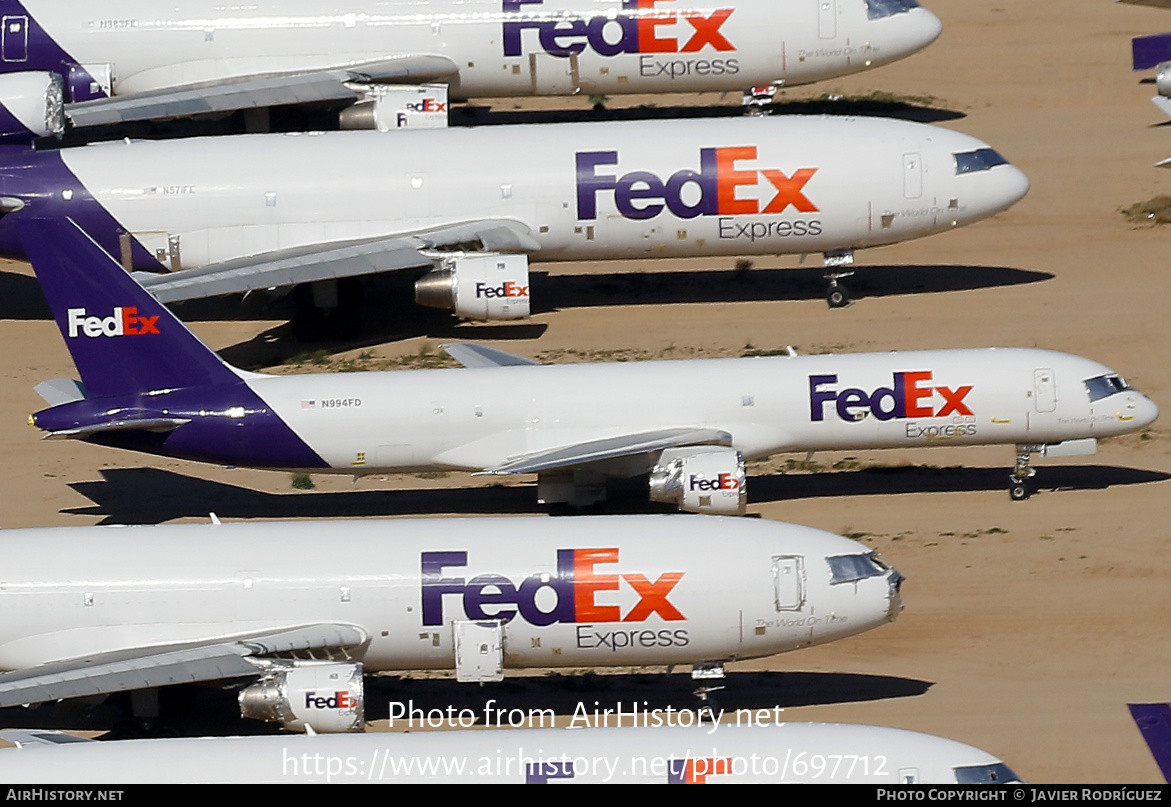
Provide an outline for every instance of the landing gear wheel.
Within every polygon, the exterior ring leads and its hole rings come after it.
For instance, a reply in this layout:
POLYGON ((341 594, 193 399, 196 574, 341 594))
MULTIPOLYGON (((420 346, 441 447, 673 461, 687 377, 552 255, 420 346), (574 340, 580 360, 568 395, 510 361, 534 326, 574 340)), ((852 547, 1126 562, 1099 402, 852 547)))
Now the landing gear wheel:
POLYGON ((1031 496, 1031 492, 1025 483, 1015 483, 1010 486, 1010 498, 1014 501, 1023 501, 1027 499, 1031 496))
POLYGON ((830 308, 841 308, 847 306, 850 301, 849 293, 845 286, 839 284, 830 287, 827 291, 826 298, 828 304, 830 308))

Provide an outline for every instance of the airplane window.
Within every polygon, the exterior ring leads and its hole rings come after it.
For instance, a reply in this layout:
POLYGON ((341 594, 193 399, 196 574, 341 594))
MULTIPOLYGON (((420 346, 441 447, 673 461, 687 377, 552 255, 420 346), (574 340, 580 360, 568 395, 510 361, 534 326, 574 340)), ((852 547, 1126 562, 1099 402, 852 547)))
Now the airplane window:
POLYGON ((989 765, 966 766, 954 768, 957 783, 970 785, 1016 783, 1023 781, 1006 765, 1001 762, 989 765))
POLYGON ((919 7, 919 3, 914 0, 866 0, 868 18, 873 20, 887 17, 919 7))
POLYGON ((1119 375, 1105 375, 1085 380, 1084 384, 1086 388, 1091 402, 1103 399, 1111 395, 1131 389, 1129 385, 1119 375))
POLYGON ((990 147, 969 152, 959 153, 954 154, 956 165, 956 175, 988 170, 998 165, 1008 164, 1008 160, 990 147))
POLYGON ((851 582, 883 574, 887 568, 873 553, 861 555, 851 555, 832 557, 826 559, 830 567, 831 573, 831 584, 851 582))

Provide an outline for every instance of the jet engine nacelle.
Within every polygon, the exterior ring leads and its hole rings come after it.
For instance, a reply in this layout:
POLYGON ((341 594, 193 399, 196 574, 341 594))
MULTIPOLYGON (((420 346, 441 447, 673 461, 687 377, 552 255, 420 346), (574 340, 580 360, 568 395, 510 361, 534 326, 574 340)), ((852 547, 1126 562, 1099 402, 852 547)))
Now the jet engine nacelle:
POLYGON ((1156 86, 1159 95, 1165 97, 1171 97, 1171 61, 1159 63, 1156 69, 1156 86))
POLYGON ((264 674, 261 680, 239 692, 239 702, 242 716, 280 724, 288 730, 306 731, 308 727, 318 733, 362 732, 365 728, 363 670, 361 663, 279 661, 261 663, 264 674))
POLYGON ((440 268, 425 275, 415 284, 415 299, 418 304, 430 307, 452 310, 462 319, 481 321, 524 319, 530 316, 530 286, 527 256, 522 255, 472 254, 445 258, 440 268))
POLYGON ((61 134, 64 130, 64 81, 58 73, 30 71, 0 75, 0 141, 18 140, 27 142, 34 138, 61 134))
POLYGON ((745 462, 741 453, 731 448, 693 447, 665 450, 650 473, 650 497, 652 501, 677 504, 680 510, 687 512, 730 515, 744 515, 747 503, 745 462))

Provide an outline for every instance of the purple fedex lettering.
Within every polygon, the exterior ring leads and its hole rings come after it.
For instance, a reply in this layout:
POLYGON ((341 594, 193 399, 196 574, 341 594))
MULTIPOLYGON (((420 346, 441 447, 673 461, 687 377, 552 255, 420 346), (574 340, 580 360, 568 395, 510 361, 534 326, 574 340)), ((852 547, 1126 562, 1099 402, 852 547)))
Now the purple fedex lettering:
POLYGON ((880 421, 911 418, 940 417, 954 414, 968 416, 974 414, 964 400, 974 386, 964 386, 956 388, 925 386, 933 377, 932 371, 894 372, 892 388, 880 387, 869 393, 859 388, 850 388, 840 391, 823 388, 838 383, 838 375, 815 375, 809 377, 811 422, 824 422, 825 405, 832 402, 840 419, 849 422, 861 421, 870 414, 880 421), (935 393, 939 393, 946 403, 936 411, 929 401, 935 393))
POLYGON ((597 196, 599 192, 614 191, 616 208, 623 217, 637 220, 654 218, 662 212, 665 206, 678 218, 687 219, 720 214, 720 189, 719 154, 723 149, 705 148, 700 150, 700 172, 685 168, 672 174, 665 182, 654 173, 647 171, 634 171, 618 176, 597 173, 598 166, 617 165, 618 151, 585 152, 576 154, 577 196, 578 220, 593 220, 597 218, 597 196), (692 206, 684 200, 685 188, 690 184, 696 186, 698 199, 692 206))
POLYGON ((573 583, 574 550, 558 550, 558 572, 554 575, 531 575, 517 587, 504 576, 493 574, 480 575, 468 581, 461 577, 443 577, 443 567, 462 567, 467 565, 467 552, 426 552, 422 554, 422 595, 423 625, 443 625, 443 595, 458 595, 462 596, 464 612, 469 619, 499 619, 507 623, 519 613, 526 622, 538 626, 575 621, 573 583), (540 590, 547 588, 555 593, 556 604, 550 611, 542 611, 536 603, 540 590), (485 612, 485 606, 492 608, 492 613, 485 612))

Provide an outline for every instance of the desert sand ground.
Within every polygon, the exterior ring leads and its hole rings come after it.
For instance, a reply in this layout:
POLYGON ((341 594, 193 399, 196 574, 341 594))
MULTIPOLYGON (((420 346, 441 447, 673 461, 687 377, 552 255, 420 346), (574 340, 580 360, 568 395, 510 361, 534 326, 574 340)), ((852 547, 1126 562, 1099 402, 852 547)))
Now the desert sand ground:
MULTIPOLYGON (((1038 346, 1087 355, 1118 370, 1171 414, 1166 311, 1171 299, 1166 260, 1171 229, 1133 227, 1118 210, 1168 190, 1171 175, 1151 166, 1171 153, 1171 131, 1129 65, 1130 37, 1171 29, 1171 12, 1098 0, 930 0, 946 29, 925 53, 868 74, 784 93, 787 98, 877 90, 935 99, 917 106, 946 113, 941 124, 987 140, 1029 175, 1033 187, 1024 202, 991 220, 931 239, 861 253, 853 306, 830 312, 821 298, 820 273, 789 258, 757 259, 753 276, 737 285, 727 276, 731 260, 552 266, 545 284, 573 289, 583 275, 635 270, 650 275, 634 282, 603 278, 616 305, 566 305, 521 327, 454 326, 439 316, 382 327, 379 345, 341 346, 329 366, 369 350, 368 367, 392 357, 417 355, 452 337, 481 340, 527 356, 575 350, 601 357, 619 349, 635 356, 738 355, 745 347, 851 351, 982 346, 1038 346), (731 302, 671 304, 652 274, 688 272, 694 293, 731 302)), ((1171 428, 1158 423, 1147 435, 1105 441, 1095 457, 1039 462, 1039 494, 1023 504, 1010 502, 1005 486, 1011 448, 950 449, 816 456, 810 472, 782 472, 785 457, 756 468, 750 486, 753 513, 861 536, 907 576, 904 614, 892 625, 842 643, 733 667, 722 705, 785 703, 789 719, 871 723, 936 733, 990 750, 1033 782, 1158 782, 1162 780, 1124 706, 1129 701, 1169 700, 1171 546, 1166 509, 1171 488, 1171 428), (833 472, 829 466, 849 455, 864 469, 833 472)), ((42 443, 24 417, 42 406, 31 387, 42 379, 71 376, 73 369, 25 264, 0 266, 0 412, 1 526, 10 527, 195 519, 216 510, 223 518, 538 513, 531 479, 493 490, 470 478, 316 478, 316 491, 293 491, 288 476, 161 461, 69 442, 42 443)), ((193 306, 184 314, 207 342, 253 369, 297 353, 279 319, 233 315, 202 318, 193 306)), ((595 698, 589 687, 563 678, 573 700, 595 698)), ((669 686, 685 697, 691 681, 677 674, 669 686)), ((557 679, 542 679, 539 692, 557 698, 557 679)), ((643 699, 654 687, 623 678, 643 699)), ((458 697, 483 700, 488 690, 465 691, 458 697)))

